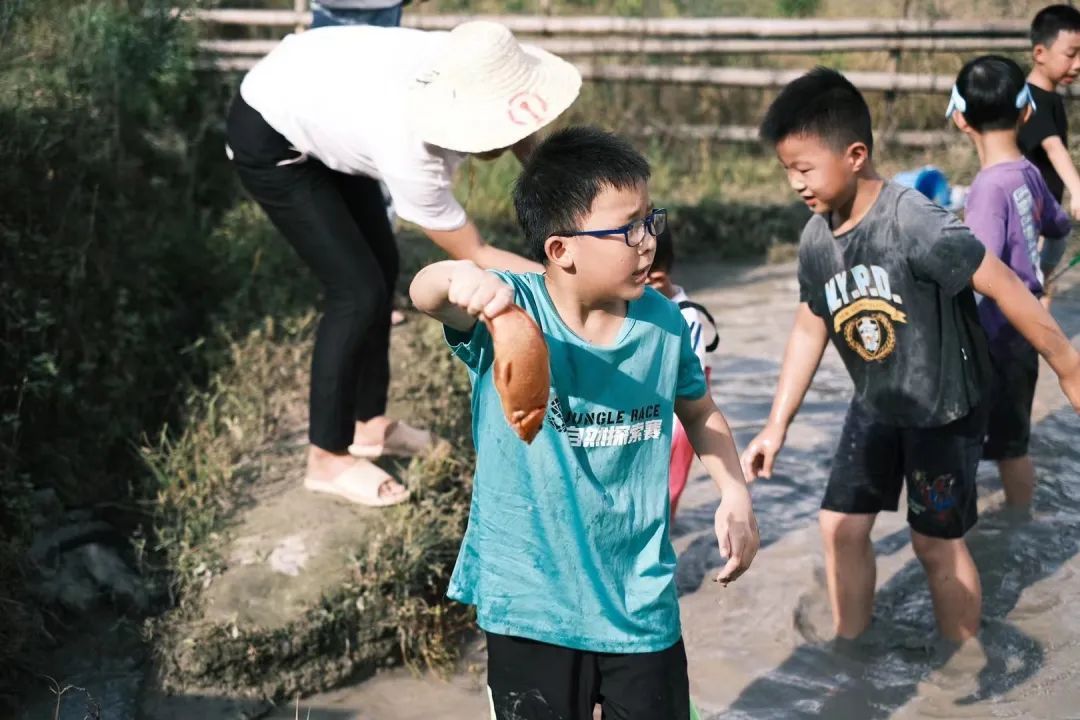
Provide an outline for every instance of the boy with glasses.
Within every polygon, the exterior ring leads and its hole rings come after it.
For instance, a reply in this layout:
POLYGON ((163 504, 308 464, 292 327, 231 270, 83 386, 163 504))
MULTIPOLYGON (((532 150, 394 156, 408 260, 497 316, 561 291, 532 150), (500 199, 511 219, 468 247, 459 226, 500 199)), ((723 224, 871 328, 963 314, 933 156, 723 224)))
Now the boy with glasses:
POLYGON ((728 424, 712 402, 679 309, 646 285, 658 234, 665 226, 666 211, 651 208, 648 162, 621 138, 592 128, 570 128, 552 135, 532 154, 514 188, 515 206, 532 258, 544 264, 546 273, 484 272, 468 261, 444 261, 427 267, 417 275, 410 290, 415 306, 443 323, 448 344, 469 369, 473 382, 473 429, 477 460, 470 520, 447 595, 477 607, 477 618, 488 639, 488 682, 494 717, 590 720, 599 702, 606 717, 645 720, 690 718, 687 673, 674 580, 675 556, 669 537, 668 464, 674 413, 678 414, 693 445, 724 496, 716 514, 716 533, 727 563, 716 579, 727 584, 750 565, 758 546, 757 526, 728 424), (552 393, 545 425, 530 445, 521 442, 505 422, 492 377, 492 339, 479 317, 494 317, 517 303, 539 324, 549 348, 552 393))

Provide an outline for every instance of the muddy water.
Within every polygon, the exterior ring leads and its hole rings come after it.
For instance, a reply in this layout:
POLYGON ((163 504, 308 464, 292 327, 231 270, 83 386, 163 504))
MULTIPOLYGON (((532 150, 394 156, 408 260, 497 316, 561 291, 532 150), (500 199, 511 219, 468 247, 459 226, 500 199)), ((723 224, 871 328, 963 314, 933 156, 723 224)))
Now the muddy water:
MULTIPOLYGON (((838 720, 941 718, 1080 718, 1080 462, 1080 422, 1066 406, 1049 370, 1044 365, 1037 396, 1032 450, 1041 475, 1032 520, 1025 521, 1005 513, 994 467, 980 468, 980 522, 968 539, 983 579, 985 620, 980 639, 957 650, 936 640, 931 604, 922 573, 910 550, 906 525, 900 514, 882 514, 873 533, 879 562, 878 595, 873 628, 860 643, 840 647, 832 642, 816 513, 851 386, 838 357, 830 348, 790 436, 774 477, 752 488, 764 545, 750 573, 724 590, 710 580, 721 563, 711 528, 717 493, 697 466, 681 503, 672 534, 679 556, 678 576, 692 692, 704 718, 827 718, 838 720)), ((752 268, 686 264, 677 269, 681 283, 716 316, 722 336, 713 374, 713 394, 733 425, 740 447, 747 443, 766 418, 797 296, 793 265, 752 268)), ((357 685, 299 701, 299 717, 324 720, 487 720, 482 645, 473 643, 459 673, 447 681, 392 670, 357 685)), ((140 716, 226 718, 262 716, 281 720, 298 716, 296 706, 246 714, 221 699, 184 698, 162 703, 140 716)), ((1080 283, 1069 277, 1053 312, 1076 343, 1080 338, 1080 283)))
MULTIPOLYGON (((703 477, 692 487, 700 502, 675 522, 680 555, 679 577, 693 691, 708 718, 944 718, 969 717, 1080 718, 1080 619, 1076 600, 1080 586, 1080 422, 1066 405, 1048 368, 1044 366, 1036 404, 1033 448, 1041 483, 1030 522, 1005 512, 994 466, 980 468, 981 522, 967 538, 983 577, 985 622, 980 641, 955 650, 936 640, 931 604, 922 573, 910 550, 902 515, 882 514, 874 531, 879 562, 878 595, 874 627, 860 643, 842 648, 828 641, 831 631, 815 515, 850 388, 838 356, 830 349, 792 432, 774 478, 753 487, 764 549, 751 573, 725 591, 712 586, 705 571, 719 563, 708 528, 712 491, 703 477)), ((686 279, 697 297, 718 314, 723 340, 713 388, 719 404, 734 424, 739 445, 747 443, 764 419, 797 289, 789 266, 730 273, 726 282, 704 270, 686 279)), ((1053 312, 1074 340, 1080 335, 1080 295, 1074 288, 1061 297, 1053 312)))
MULTIPOLYGON (((710 481, 698 472, 685 493, 672 534, 680 554, 678 575, 693 694, 706 718, 833 718, 837 720, 880 718, 1080 718, 1080 485, 1080 421, 1070 412, 1045 366, 1038 393, 1033 448, 1041 478, 1033 519, 1025 522, 1005 513, 994 467, 980 468, 982 521, 968 537, 983 579, 985 620, 981 639, 956 650, 936 640, 929 596, 901 514, 881 515, 874 536, 879 559, 879 592, 873 628, 859 644, 841 647, 832 642, 816 513, 851 386, 838 357, 830 349, 790 436, 775 477, 753 487, 764 547, 751 573, 725 590, 709 578, 721 563, 710 528, 717 498, 710 481)), ((684 265, 679 277, 693 297, 711 309, 721 327, 722 342, 715 365, 713 391, 743 446, 754 435, 767 413, 797 295, 792 265, 748 269, 684 265)), ((460 674, 449 684, 396 672, 300 705, 312 708, 312 718, 419 719, 433 700, 444 700, 439 718, 469 720, 485 717, 480 672, 460 674)), ((1074 340, 1080 336, 1080 288, 1072 287, 1059 298, 1054 312, 1074 340)))
MULTIPOLYGON (((756 484, 753 490, 764 546, 751 572, 725 590, 710 581, 721 561, 711 529, 717 493, 698 466, 683 498, 672 533, 679 555, 678 579, 693 694, 705 718, 743 719, 820 718, 843 720, 938 718, 1080 718, 1080 456, 1080 422, 1067 407, 1050 371, 1044 364, 1036 402, 1033 452, 1041 476, 1032 519, 1015 518, 1005 511, 994 466, 980 468, 980 522, 968 538, 983 579, 985 620, 980 640, 955 649, 935 638, 932 610, 924 578, 911 550, 903 515, 882 514, 873 532, 880 570, 874 626, 859 643, 839 647, 832 640, 816 514, 851 385, 837 355, 830 348, 791 434, 773 479, 756 484)), ((685 264, 677 272, 693 298, 708 306, 719 322, 722 339, 714 368, 713 393, 733 426, 740 446, 748 442, 766 418, 797 296, 793 265, 752 268, 685 264)), ((447 683, 398 671, 301 703, 301 716, 310 708, 312 718, 406 720, 433 717, 455 720, 486 718, 481 649, 474 647, 471 667, 447 683)), ((1076 343, 1080 338, 1080 285, 1069 277, 1053 312, 1076 343)), ((271 717, 293 717, 293 709, 271 717)))

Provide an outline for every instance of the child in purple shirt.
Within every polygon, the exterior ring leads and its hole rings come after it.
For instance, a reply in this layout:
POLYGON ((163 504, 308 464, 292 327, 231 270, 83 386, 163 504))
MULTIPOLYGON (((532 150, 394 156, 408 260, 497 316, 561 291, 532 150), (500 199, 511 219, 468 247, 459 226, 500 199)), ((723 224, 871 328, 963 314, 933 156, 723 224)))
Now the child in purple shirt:
MULTIPOLYGON (((967 63, 958 74, 947 113, 961 130, 972 139, 980 159, 981 169, 970 186, 965 205, 965 221, 977 238, 994 254, 1010 267, 1038 298, 1044 293, 1044 280, 1039 260, 1038 237, 1061 238, 1071 232, 1070 220, 1051 193, 1038 169, 1022 155, 1017 140, 1019 129, 1032 113, 1034 104, 1021 67, 1011 60, 997 56, 982 56, 967 63)), ((1029 508, 1036 478, 1028 451, 1031 412, 1038 371, 1038 355, 1032 346, 1016 331, 992 299, 981 298, 978 315, 988 337, 991 357, 996 371, 990 399, 988 432, 983 457, 997 461, 1009 506, 1029 508)))

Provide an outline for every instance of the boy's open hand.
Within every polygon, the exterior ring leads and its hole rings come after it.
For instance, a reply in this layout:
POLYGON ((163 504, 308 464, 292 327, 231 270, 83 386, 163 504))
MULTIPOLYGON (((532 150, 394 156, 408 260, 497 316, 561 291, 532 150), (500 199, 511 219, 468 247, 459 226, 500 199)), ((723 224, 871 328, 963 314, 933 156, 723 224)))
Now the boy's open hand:
POLYGON ((741 459, 744 475, 749 484, 760 477, 771 478, 775 459, 786 439, 786 431, 778 425, 768 424, 751 442, 743 453, 741 459))
POLYGON ((461 261, 454 269, 450 276, 450 281, 447 296, 449 303, 460 308, 473 317, 485 316, 492 319, 507 309, 513 302, 514 293, 511 287, 497 276, 481 269, 470 261, 461 261))
POLYGON ((715 514, 715 529, 721 553, 729 559, 715 580, 725 585, 735 580, 749 568, 759 548, 760 541, 757 523, 752 507, 748 489, 741 484, 725 490, 722 501, 715 514))

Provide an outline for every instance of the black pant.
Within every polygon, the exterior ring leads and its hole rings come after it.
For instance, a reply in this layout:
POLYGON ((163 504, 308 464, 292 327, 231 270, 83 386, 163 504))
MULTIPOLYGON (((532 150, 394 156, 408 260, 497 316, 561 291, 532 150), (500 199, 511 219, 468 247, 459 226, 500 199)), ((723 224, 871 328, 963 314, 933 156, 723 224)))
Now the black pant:
POLYGON ((488 683, 497 720, 592 720, 594 704, 600 703, 604 720, 686 720, 690 717, 687 661, 682 639, 669 648, 658 652, 617 654, 588 652, 489 632, 486 636, 488 653, 488 683))
POLYGON ((989 398, 990 413, 986 441, 983 448, 983 458, 997 461, 1025 457, 1029 451, 1032 408, 1039 370, 1039 354, 1024 338, 1016 338, 1000 355, 991 355, 995 369, 995 377, 989 398))
POLYGON ((821 507, 826 510, 850 514, 870 514, 897 510, 902 487, 906 481, 908 496, 907 520, 912 530, 930 537, 948 539, 962 538, 977 522, 976 476, 986 429, 986 413, 983 407, 971 410, 969 414, 944 426, 931 428, 909 428, 887 425, 879 421, 859 401, 853 401, 849 407, 821 507))
POLYGON ((370 177, 349 175, 333 171, 314 158, 290 164, 300 154, 237 94, 227 120, 228 141, 241 182, 320 281, 325 291, 324 313, 317 330, 311 370, 309 439, 313 445, 332 452, 343 452, 353 440, 355 422, 385 414, 389 377, 389 339, 392 296, 398 273, 398 252, 378 182, 370 177))

